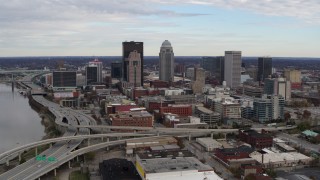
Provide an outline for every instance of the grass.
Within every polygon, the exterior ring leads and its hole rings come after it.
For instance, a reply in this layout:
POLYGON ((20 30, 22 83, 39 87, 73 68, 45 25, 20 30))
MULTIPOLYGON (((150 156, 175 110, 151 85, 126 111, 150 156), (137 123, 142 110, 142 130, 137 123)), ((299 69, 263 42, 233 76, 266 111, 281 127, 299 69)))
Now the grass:
POLYGON ((69 178, 69 180, 88 180, 90 179, 89 176, 88 172, 87 174, 82 174, 80 170, 76 171, 74 171, 70 173, 69 178))

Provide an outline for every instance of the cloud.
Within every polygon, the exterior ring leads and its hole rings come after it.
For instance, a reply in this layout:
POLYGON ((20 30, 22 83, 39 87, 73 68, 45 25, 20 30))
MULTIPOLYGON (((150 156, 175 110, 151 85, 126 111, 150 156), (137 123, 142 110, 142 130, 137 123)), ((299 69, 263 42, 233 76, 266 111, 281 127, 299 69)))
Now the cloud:
POLYGON ((320 24, 320 0, 172 0, 171 3, 179 4, 183 3, 187 4, 191 4, 211 6, 223 8, 234 9, 239 9, 251 11, 255 13, 262 14, 270 16, 280 16, 291 17, 299 19, 304 21, 308 23, 315 23, 320 24))

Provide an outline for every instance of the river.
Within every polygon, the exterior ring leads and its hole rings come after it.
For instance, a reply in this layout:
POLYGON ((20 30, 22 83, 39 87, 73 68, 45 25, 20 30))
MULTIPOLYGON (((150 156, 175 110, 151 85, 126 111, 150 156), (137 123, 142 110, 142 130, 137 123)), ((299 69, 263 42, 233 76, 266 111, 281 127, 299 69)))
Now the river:
POLYGON ((0 153, 25 144, 40 140, 45 135, 44 130, 45 129, 43 125, 41 125, 41 119, 37 112, 32 109, 28 103, 28 99, 18 93, 15 88, 15 92, 12 92, 11 85, 1 84, 0 82, 0 153))

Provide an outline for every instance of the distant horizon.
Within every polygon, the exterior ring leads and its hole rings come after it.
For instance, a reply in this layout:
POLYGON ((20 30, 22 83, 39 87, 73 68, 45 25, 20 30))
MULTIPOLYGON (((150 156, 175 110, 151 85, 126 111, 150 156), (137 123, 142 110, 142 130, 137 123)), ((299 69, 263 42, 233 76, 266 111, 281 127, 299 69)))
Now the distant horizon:
MULTIPOLYGON (((54 56, 0 56, 0 58, 53 58, 58 57, 56 58, 63 57, 93 57, 91 58, 100 57, 118 57, 122 58, 122 56, 87 56, 89 55, 82 56, 78 55, 66 56, 61 55, 56 55, 54 56)), ((280 58, 296 58, 303 59, 301 58, 312 59, 319 59, 320 61, 320 57, 302 57, 296 56, 298 57, 290 56, 242 56, 242 58, 256 58, 263 57, 280 58)), ((195 55, 191 55, 189 56, 173 56, 176 57, 210 57, 225 56, 223 55, 218 55, 208 56, 204 55, 204 56, 195 55)), ((143 57, 160 57, 158 56, 152 56, 147 55, 143 57)))

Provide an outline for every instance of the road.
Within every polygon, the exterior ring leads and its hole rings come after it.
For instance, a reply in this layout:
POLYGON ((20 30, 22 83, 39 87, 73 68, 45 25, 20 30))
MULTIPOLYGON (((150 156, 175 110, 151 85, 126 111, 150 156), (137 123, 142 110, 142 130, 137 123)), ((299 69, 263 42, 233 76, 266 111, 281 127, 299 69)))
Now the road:
POLYGON ((282 139, 297 145, 298 146, 299 146, 311 151, 318 152, 319 154, 320 146, 320 145, 313 144, 305 140, 288 134, 284 133, 280 133, 276 136, 282 139))
POLYGON ((214 168, 215 172, 221 177, 224 179, 231 180, 236 180, 231 172, 224 166, 219 162, 213 158, 211 156, 209 152, 206 152, 202 146, 194 141, 191 142, 184 140, 184 144, 187 149, 194 154, 197 158, 201 160, 204 159, 206 164, 207 164, 214 168))
MULTIPOLYGON (((65 137, 77 135, 87 135, 90 133, 88 128, 79 128, 79 132, 74 126, 79 125, 89 125, 92 119, 89 119, 85 116, 79 115, 79 113, 75 112, 68 108, 62 108, 58 105, 45 99, 44 97, 40 96, 34 96, 33 98, 38 102, 48 107, 48 108, 56 117, 55 121, 58 123, 63 123, 62 120, 63 117, 66 117, 68 121, 68 128, 63 136, 65 137)), ((39 174, 46 173, 50 171, 50 165, 54 162, 44 161, 39 161, 33 158, 26 162, 0 175, 0 179, 13 180, 17 180, 28 179, 27 176, 40 177, 39 174)), ((65 141, 57 142, 53 146, 39 155, 41 156, 45 155, 46 158, 53 158, 58 160, 64 157, 78 146, 79 146, 82 141, 83 140, 79 139, 75 140, 70 140, 66 142, 65 141)))

